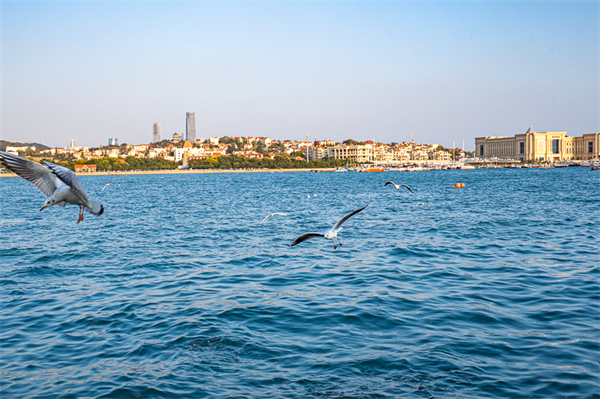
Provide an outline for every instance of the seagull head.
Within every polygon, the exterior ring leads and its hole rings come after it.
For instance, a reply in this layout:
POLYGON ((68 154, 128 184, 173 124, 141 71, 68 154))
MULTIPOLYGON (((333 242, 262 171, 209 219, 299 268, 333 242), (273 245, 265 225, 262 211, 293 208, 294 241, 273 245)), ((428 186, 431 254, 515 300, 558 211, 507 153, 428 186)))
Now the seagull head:
POLYGON ((41 211, 50 206, 55 205, 58 201, 53 197, 48 197, 45 202, 43 207, 39 210, 41 211))

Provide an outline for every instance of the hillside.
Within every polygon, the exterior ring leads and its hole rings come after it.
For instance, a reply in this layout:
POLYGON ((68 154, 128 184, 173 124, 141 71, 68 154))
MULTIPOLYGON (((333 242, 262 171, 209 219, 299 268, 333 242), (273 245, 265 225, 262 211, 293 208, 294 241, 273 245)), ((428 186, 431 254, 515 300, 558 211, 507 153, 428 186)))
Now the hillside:
POLYGON ((38 143, 24 143, 12 142, 1 140, 0 141, 0 150, 5 151, 7 146, 21 147, 22 146, 34 146, 39 150, 46 150, 52 148, 45 145, 38 143))

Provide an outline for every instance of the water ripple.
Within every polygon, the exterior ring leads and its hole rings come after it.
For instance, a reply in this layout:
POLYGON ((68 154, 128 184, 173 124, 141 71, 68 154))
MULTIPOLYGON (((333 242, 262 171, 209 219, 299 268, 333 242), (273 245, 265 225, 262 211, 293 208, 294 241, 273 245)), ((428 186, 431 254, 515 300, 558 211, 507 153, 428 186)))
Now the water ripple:
POLYGON ((43 199, 31 185, 18 178, 3 178, 0 184, 0 307, 0 396, 10 398, 210 398, 214 397, 261 398, 472 398, 555 397, 600 398, 600 282, 598 177, 582 167, 548 170, 484 170, 411 173, 293 173, 103 176, 81 178, 87 190, 100 196, 108 211, 101 217, 89 216, 78 226, 75 207, 37 212, 43 199), (327 230, 344 214, 368 203, 370 207, 348 221, 340 235, 344 247, 334 250, 329 240, 311 240, 291 248, 287 245, 302 232, 327 230), (400 180, 415 189, 415 194, 383 189, 383 181, 400 180), (120 184, 119 189, 99 193, 105 183, 120 184), (467 184, 463 190, 445 189, 458 181, 467 184), (274 212, 288 213, 260 223, 263 217, 274 212), (417 201, 430 203, 432 211, 416 206, 417 201), (140 207, 138 198, 147 198, 147 206, 140 207))

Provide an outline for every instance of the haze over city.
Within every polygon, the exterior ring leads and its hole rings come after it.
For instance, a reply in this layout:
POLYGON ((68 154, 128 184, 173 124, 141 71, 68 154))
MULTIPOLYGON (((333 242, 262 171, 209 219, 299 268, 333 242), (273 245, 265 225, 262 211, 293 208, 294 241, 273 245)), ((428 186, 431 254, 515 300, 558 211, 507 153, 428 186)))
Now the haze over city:
POLYGON ((110 137, 117 137, 120 143, 150 143, 153 123, 160 120, 163 139, 185 131, 185 112, 195 112, 197 136, 266 136, 275 139, 309 139, 400 141, 414 139, 425 143, 456 144, 472 151, 474 136, 523 134, 530 125, 538 131, 565 131, 574 136, 600 130, 599 103, 599 5, 598 1, 540 2, 170 2, 1 2, 2 35, 1 140, 32 141, 52 146, 66 146, 73 138, 84 146, 106 145, 110 137))

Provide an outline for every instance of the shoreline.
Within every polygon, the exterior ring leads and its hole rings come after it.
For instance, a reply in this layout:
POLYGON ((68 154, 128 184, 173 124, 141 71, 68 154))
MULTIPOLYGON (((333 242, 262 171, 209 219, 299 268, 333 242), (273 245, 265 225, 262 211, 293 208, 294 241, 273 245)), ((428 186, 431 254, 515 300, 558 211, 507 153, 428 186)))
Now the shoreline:
MULTIPOLYGON (((254 169, 250 170, 240 169, 195 169, 189 170, 169 169, 161 170, 139 171, 110 171, 88 172, 80 172, 74 173, 78 176, 113 176, 136 175, 176 174, 193 174, 216 173, 268 173, 291 172, 310 172, 314 171, 319 172, 333 172, 336 168, 313 168, 309 169, 254 169)), ((0 178, 5 177, 20 177, 16 174, 12 173, 0 173, 0 178)))

